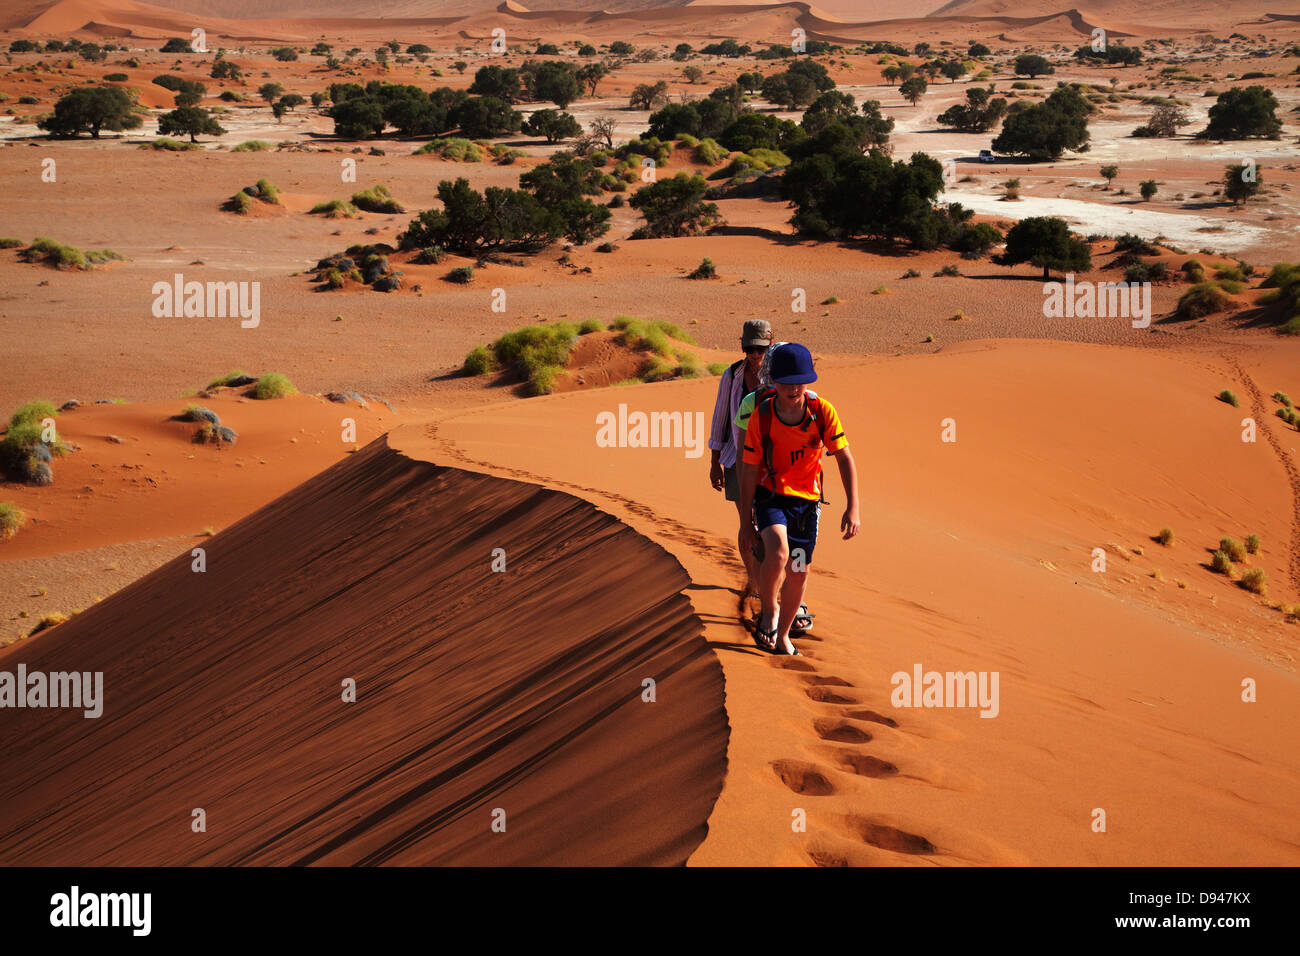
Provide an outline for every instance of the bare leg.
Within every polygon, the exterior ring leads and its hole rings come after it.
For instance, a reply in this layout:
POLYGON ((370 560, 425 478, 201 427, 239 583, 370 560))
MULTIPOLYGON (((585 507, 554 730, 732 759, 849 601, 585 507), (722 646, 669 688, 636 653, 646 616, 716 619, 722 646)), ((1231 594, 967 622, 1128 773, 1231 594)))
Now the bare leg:
POLYGON ((759 629, 768 630, 777 626, 777 617, 780 607, 778 596, 782 586, 782 578, 789 556, 785 527, 781 525, 772 525, 762 531, 765 552, 764 559, 758 570, 759 595, 762 608, 759 619, 759 629))
MULTIPOLYGON (((738 549, 747 574, 746 587, 743 597, 758 594, 758 569, 759 563, 752 551, 744 548, 738 534, 738 549)), ((739 501, 736 507, 739 513, 739 501)), ((747 516, 741 515, 743 521, 747 516)), ((752 521, 752 515, 747 517, 752 521)))
POLYGON ((791 567, 787 568, 784 582, 781 588, 779 601, 780 613, 777 625, 777 653, 794 654, 795 648, 789 638, 790 629, 802 603, 807 584, 808 570, 806 566, 803 571, 796 571, 791 567))

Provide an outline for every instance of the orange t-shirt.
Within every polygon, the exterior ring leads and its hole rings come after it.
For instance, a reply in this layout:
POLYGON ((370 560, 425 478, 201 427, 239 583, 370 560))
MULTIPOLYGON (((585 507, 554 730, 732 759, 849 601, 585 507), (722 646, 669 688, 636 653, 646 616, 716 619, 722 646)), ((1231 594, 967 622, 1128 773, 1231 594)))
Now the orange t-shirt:
MULTIPOLYGON (((771 417, 770 434, 774 475, 770 474, 764 465, 760 470, 759 483, 777 494, 817 500, 821 497, 821 459, 823 452, 833 454, 848 446, 838 414, 833 405, 823 397, 819 397, 823 435, 819 437, 817 422, 805 403, 804 417, 800 424, 791 426, 784 423, 777 414, 774 399, 771 417)), ((743 461, 751 465, 761 465, 763 461, 761 416, 756 409, 749 419, 746 431, 743 461)))

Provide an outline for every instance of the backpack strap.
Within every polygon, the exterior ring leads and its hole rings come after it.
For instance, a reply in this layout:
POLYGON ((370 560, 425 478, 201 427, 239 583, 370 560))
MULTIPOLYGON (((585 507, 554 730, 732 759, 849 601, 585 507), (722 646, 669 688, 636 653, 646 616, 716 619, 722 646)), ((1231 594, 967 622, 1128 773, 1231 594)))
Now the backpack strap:
MULTIPOLYGON (((760 392, 756 397, 754 413, 759 417, 763 464, 767 475, 771 477, 775 475, 772 453, 773 444, 771 440, 771 421, 773 413, 773 404, 776 393, 775 388, 768 387, 760 392)), ((773 479, 771 491, 775 490, 775 483, 773 479)))
MULTIPOLYGON (((769 387, 761 392, 756 400, 754 413, 759 415, 763 460, 767 475, 773 478, 771 491, 775 490, 775 470, 773 464, 771 433, 771 421, 774 414, 775 388, 769 387)), ((806 395, 806 412, 800 427, 805 430, 811 422, 816 427, 819 440, 824 450, 826 433, 823 407, 819 397, 806 395)), ((817 482, 820 503, 826 503, 821 479, 820 454, 818 460, 819 471, 817 482)))

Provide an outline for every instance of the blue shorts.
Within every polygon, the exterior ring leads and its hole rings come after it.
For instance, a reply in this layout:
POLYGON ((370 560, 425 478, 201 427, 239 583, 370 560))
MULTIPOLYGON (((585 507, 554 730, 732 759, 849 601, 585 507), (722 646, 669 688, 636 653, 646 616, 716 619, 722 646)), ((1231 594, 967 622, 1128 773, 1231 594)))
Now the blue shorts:
POLYGON ((820 507, 820 501, 792 496, 765 494, 760 492, 754 503, 755 521, 759 531, 778 524, 786 527, 787 539, 792 559, 797 557, 796 551, 801 549, 803 565, 810 566, 818 534, 820 507))

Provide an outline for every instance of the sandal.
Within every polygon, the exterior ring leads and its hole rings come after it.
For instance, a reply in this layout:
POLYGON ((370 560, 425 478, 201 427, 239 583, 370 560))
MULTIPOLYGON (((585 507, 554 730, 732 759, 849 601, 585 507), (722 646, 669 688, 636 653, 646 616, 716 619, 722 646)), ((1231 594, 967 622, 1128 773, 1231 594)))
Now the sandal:
POLYGON ((793 620, 791 630, 802 635, 811 632, 813 625, 813 619, 816 615, 809 612, 806 604, 801 604, 798 612, 793 620))
POLYGON ((763 630, 759 625, 759 616, 756 616, 752 623, 753 637, 755 643, 759 648, 768 652, 774 652, 776 647, 778 630, 775 626, 768 630, 763 630))

